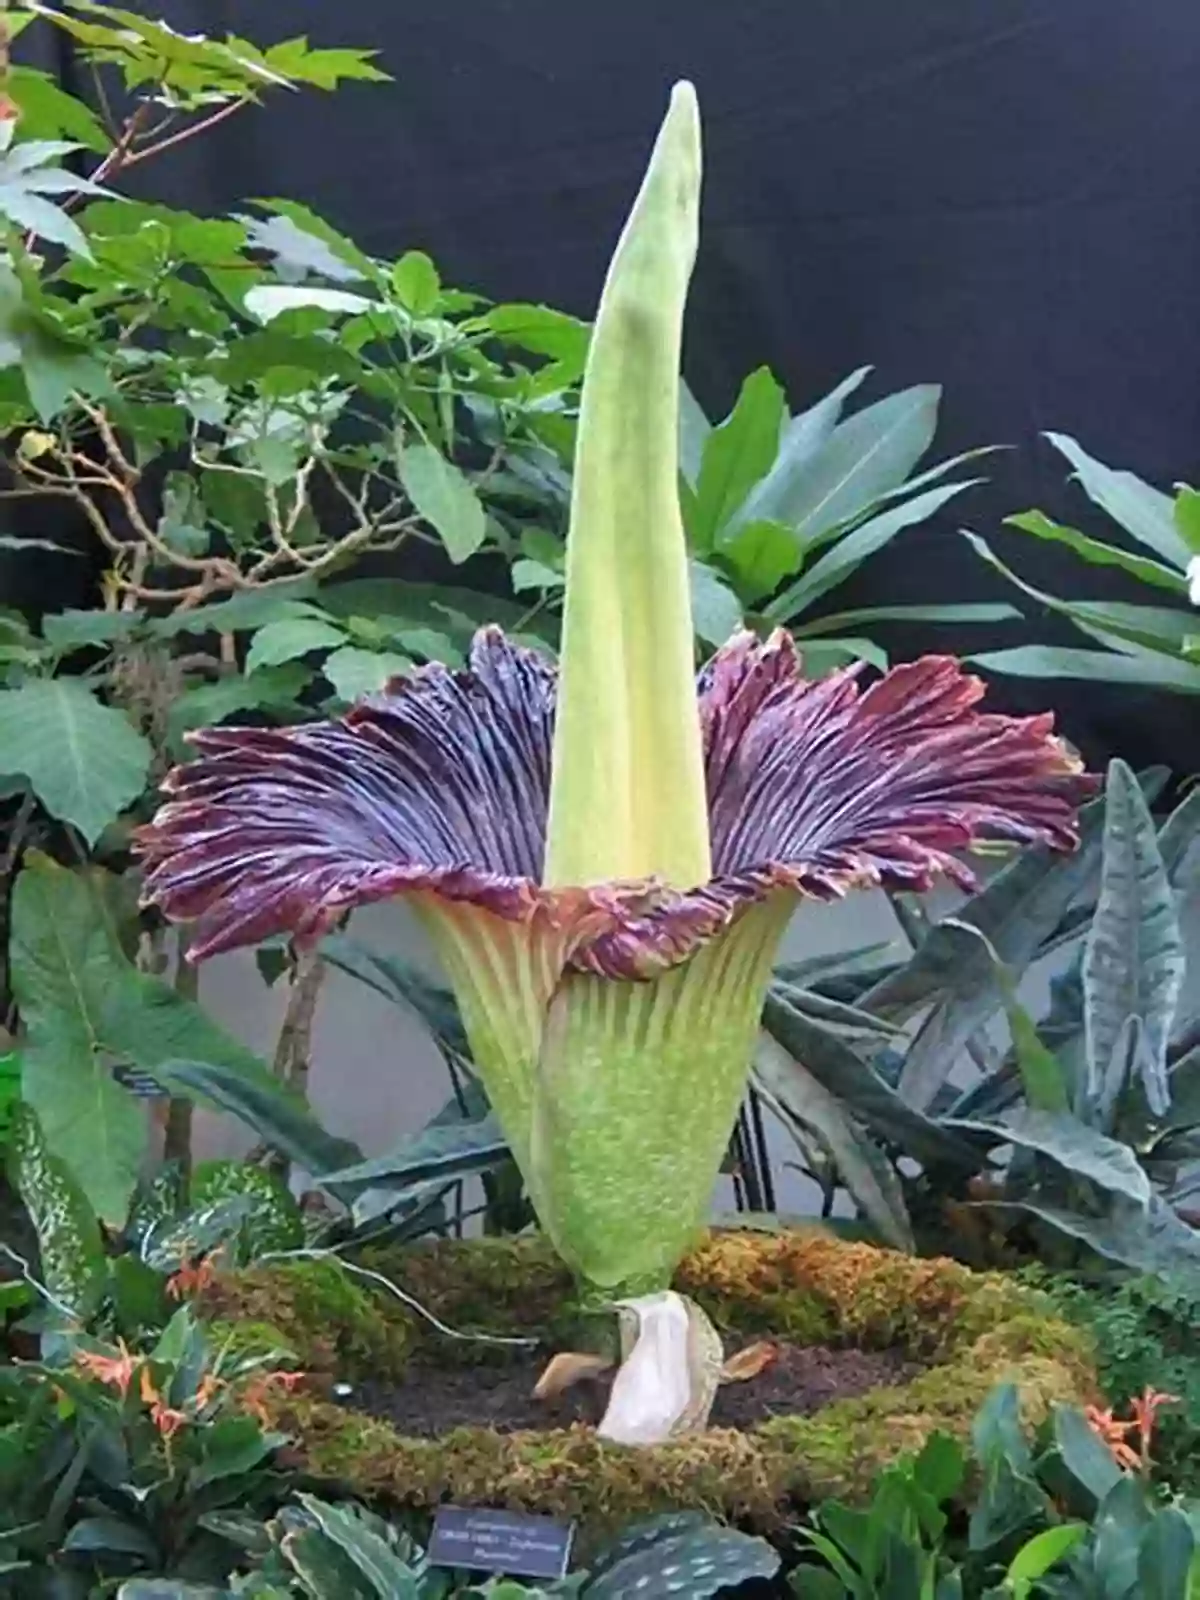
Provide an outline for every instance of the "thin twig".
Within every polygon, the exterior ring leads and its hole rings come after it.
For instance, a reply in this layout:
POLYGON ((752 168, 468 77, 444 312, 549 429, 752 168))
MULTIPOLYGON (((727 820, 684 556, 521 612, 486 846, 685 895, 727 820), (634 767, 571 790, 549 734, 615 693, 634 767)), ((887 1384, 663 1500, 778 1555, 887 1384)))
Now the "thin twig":
POLYGON ((336 1248, 326 1249, 304 1249, 280 1252, 269 1252, 258 1258, 260 1263, 301 1259, 320 1260, 336 1259, 344 1269, 384 1288, 419 1315, 444 1336, 458 1341, 483 1343, 508 1347, 535 1348, 542 1342, 538 1338, 467 1332, 450 1327, 413 1297, 399 1287, 381 1273, 346 1260, 337 1254, 336 1248))

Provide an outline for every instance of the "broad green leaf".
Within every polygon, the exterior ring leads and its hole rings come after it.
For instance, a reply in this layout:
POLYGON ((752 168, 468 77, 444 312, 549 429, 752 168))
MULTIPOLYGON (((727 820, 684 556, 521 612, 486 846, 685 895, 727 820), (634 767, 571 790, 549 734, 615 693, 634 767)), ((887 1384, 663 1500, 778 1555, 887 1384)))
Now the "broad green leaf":
POLYGON ((416 317, 428 316, 437 306, 441 289, 440 279, 436 266, 428 255, 419 251, 412 251, 405 254, 395 265, 392 275, 392 289, 402 306, 416 317))
POLYGON ((284 715, 295 712, 299 697, 312 680, 312 671, 299 663, 293 662, 277 667, 262 668, 248 675, 220 678, 183 691, 173 702, 168 713, 168 724, 172 748, 182 757, 187 753, 183 735, 195 729, 217 725, 236 713, 248 710, 265 710, 284 715))
POLYGON ((317 310, 332 313, 351 315, 360 314, 378 308, 377 303, 350 291, 311 285, 258 285, 248 290, 244 301, 247 312, 264 323, 269 323, 282 314, 295 310, 317 310))
POLYGON ((740 525, 733 531, 722 536, 720 543, 721 555, 736 575, 738 591, 744 602, 751 604, 774 592, 785 577, 795 571, 801 560, 801 549, 794 531, 784 523, 760 520, 740 525))
POLYGON ((1090 499, 1105 510, 1133 537, 1175 568, 1185 569, 1192 553, 1175 525, 1173 504, 1170 497, 1146 484, 1132 473, 1107 467, 1086 453, 1074 439, 1059 433, 1048 433, 1044 436, 1071 464, 1080 483, 1090 499))
POLYGON ((75 826, 90 847, 105 829, 143 791, 151 760, 150 746, 119 710, 102 705, 77 678, 33 680, 16 689, 0 690, 0 771, 23 774, 48 814, 75 826))
POLYGON ((1107 1447, 1093 1430, 1082 1412, 1074 1407, 1055 1406, 1053 1422, 1055 1441, 1067 1471, 1099 1502, 1103 1502, 1106 1497, 1123 1479, 1123 1474, 1107 1447))
POLYGON ((112 143, 93 110, 81 99, 66 92, 51 74, 24 65, 12 65, 9 70, 8 92, 20 111, 19 132, 22 139, 63 139, 102 156, 107 155, 112 143))
POLYGON ((403 446, 398 452, 398 470, 401 482, 415 509, 437 532, 452 562, 459 565, 476 552, 484 542, 487 529, 485 511, 474 488, 462 471, 431 445, 418 443, 403 446))
POLYGON ((531 589, 538 590, 554 590, 563 588, 565 580, 562 573, 534 560, 523 558, 514 562, 510 570, 510 582, 515 593, 522 593, 531 589))
POLYGON ((252 1080, 274 1082, 260 1061, 210 1021, 200 1006, 180 997, 168 983, 138 972, 124 955, 104 891, 112 881, 100 872, 71 872, 43 856, 30 855, 13 892, 11 947, 12 985, 27 1033, 25 1092, 42 1125, 49 1148, 65 1162, 104 1221, 120 1224, 137 1175, 145 1140, 145 1116, 137 1102, 114 1082, 111 1066, 122 1063, 152 1073, 162 1062, 186 1055, 221 1064, 252 1080))
POLYGON ((1109 682, 1156 688, 1191 694, 1200 694, 1200 666, 1145 652, 1137 655, 1055 646, 1024 646, 980 653, 966 658, 968 663, 990 672, 1037 679, 1069 678, 1095 682, 1109 682))
POLYGON ((1150 1524, 1143 1532, 1138 1549, 1139 1600, 1188 1600, 1192 1590, 1190 1580, 1197 1548, 1197 1537, 1188 1516, 1178 1506, 1168 1505, 1157 1509, 1150 1524))
POLYGON ((1159 849, 1154 821, 1134 774, 1122 761, 1110 764, 1106 789, 1106 815, 1099 897, 1086 942, 1082 968, 1089 1096, 1105 1123, 1125 1085, 1123 1070, 1114 1082, 1113 1068, 1131 1019, 1137 1019, 1142 1047, 1136 1056, 1150 1113, 1161 1118, 1168 1111, 1167 1050, 1187 963, 1170 881, 1159 849))
POLYGON ((89 353, 53 337, 40 327, 31 325, 21 339, 21 367, 30 403, 41 421, 48 424, 56 420, 76 393, 95 398, 106 394, 111 388, 109 376, 104 366, 89 353))
POLYGON ((900 1094, 914 1107, 927 1109, 960 1060, 962 1051, 1003 1005, 1003 988, 997 975, 999 963, 1018 979, 1058 928, 1076 898, 1098 874, 1104 803, 1095 801, 1080 812, 1080 848, 1067 857, 1040 846, 1025 851, 1001 871, 953 917, 939 921, 905 967, 885 978, 861 999, 862 1007, 898 1021, 928 1006, 929 1010, 907 1054, 899 1085, 900 1094))
POLYGON ((783 432, 773 466, 764 478, 756 484, 741 506, 731 525, 730 534, 755 522, 777 522, 793 528, 801 521, 805 507, 811 501, 809 471, 837 425, 844 401, 868 376, 870 368, 864 367, 853 373, 809 409, 789 421, 783 432))
POLYGON ((754 1059, 754 1078, 787 1127, 796 1123, 823 1146, 854 1203, 887 1243, 897 1249, 910 1252, 916 1248, 899 1178, 883 1153, 850 1119, 841 1100, 831 1093, 768 1033, 761 1038, 754 1059))
POLYGON ((1026 1542, 1008 1567, 1005 1580, 1011 1591, 1011 1600, 1030 1600, 1034 1583, 1067 1557, 1087 1535, 1087 1525, 1080 1522, 1070 1522, 1047 1528, 1026 1542))
MULTIPOLYGON (((769 512, 773 518, 791 523, 805 543, 860 515, 882 495, 899 487, 933 440, 941 391, 936 385, 920 385, 887 397, 837 424, 807 467, 797 493, 790 497, 786 507, 769 512)), ((746 506, 747 520, 764 515, 760 506, 746 506)))
POLYGON ((256 629, 284 618, 322 616, 322 610, 311 603, 318 591, 313 580, 301 578, 264 589, 245 591, 226 600, 148 620, 146 624, 147 630, 163 637, 175 637, 181 634, 229 633, 256 629))
POLYGON ((780 596, 766 608, 766 614, 772 621, 785 622, 802 614, 905 528, 926 521, 952 498, 980 480, 966 480, 939 486, 877 514, 842 536, 780 596))
POLYGON ((298 1494, 297 1499, 325 1537, 343 1553, 372 1587, 372 1593, 382 1596, 402 1595, 406 1578, 411 1575, 407 1562, 373 1527, 366 1516, 351 1508, 327 1503, 307 1494, 298 1494))
POLYGON ((744 625, 741 601, 718 573, 701 561, 694 560, 689 563, 690 572, 692 620, 697 635, 707 644, 718 646, 725 644, 744 625))
POLYGON ((412 662, 406 657, 397 653, 367 650, 351 646, 345 646, 332 652, 322 663, 322 673, 332 686, 339 699, 347 703, 353 703, 364 696, 381 691, 392 678, 407 675, 412 669, 412 662))
POLYGON ((549 358, 563 369, 564 382, 572 382, 582 373, 590 338, 590 330, 586 323, 550 307, 526 304, 504 304, 493 307, 483 320, 487 328, 504 342, 549 358))
POLYGON ((712 550, 723 528, 742 505, 752 487, 765 476, 776 459, 785 412, 784 394, 769 370, 763 366, 744 380, 735 406, 729 417, 709 434, 705 442, 688 531, 692 549, 702 556, 712 550))
POLYGON ((57 614, 48 614, 42 618, 41 629, 45 640, 55 651, 68 652, 85 646, 105 644, 125 639, 138 630, 145 618, 138 611, 68 610, 57 614))
POLYGON ((331 623, 314 618, 294 617, 268 623, 255 633, 246 656, 245 672, 248 677, 261 668, 282 665, 316 651, 336 649, 345 644, 345 634, 331 623))
POLYGON ((1005 518, 1005 525, 1019 529, 1040 539, 1065 545, 1092 565, 1116 567, 1145 583, 1168 589, 1176 593, 1186 593, 1186 581, 1178 568, 1123 550, 1119 547, 1091 537, 1071 527, 1054 522, 1039 511, 1031 511, 1005 518))
POLYGON ((511 633, 519 629, 528 606, 464 588, 417 583, 391 578, 363 578, 331 584, 321 589, 321 607, 335 618, 362 617, 402 618, 410 626, 433 626, 447 628, 459 642, 467 642, 475 628, 494 622, 511 633), (455 627, 450 626, 451 619, 457 619, 455 627))

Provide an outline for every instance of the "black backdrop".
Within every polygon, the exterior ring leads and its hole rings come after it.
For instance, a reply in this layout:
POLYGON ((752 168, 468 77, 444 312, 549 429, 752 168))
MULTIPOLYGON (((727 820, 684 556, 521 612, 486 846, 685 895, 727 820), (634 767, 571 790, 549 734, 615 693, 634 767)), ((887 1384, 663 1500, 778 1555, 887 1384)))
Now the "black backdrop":
MULTIPOLYGON (((186 31, 233 29, 260 40, 307 31, 315 43, 375 47, 394 84, 282 97, 162 162, 151 179, 156 195, 198 210, 227 210, 246 197, 286 194, 306 200, 376 253, 427 248, 450 281, 497 298, 541 299, 587 316, 674 76, 696 80, 706 120, 707 180, 703 245, 691 309, 687 373, 709 411, 721 411, 751 367, 769 362, 798 409, 859 364, 873 364, 877 393, 928 379, 945 384, 941 453, 992 443, 1015 445, 950 521, 906 534, 858 576, 852 599, 886 603, 993 597, 1000 588, 955 534, 960 521, 992 534, 1004 513, 1033 506, 1086 517, 1082 497, 1064 487, 1065 465, 1037 437, 1047 427, 1075 434, 1093 454, 1163 484, 1200 475, 1200 142, 1196 137, 1200 10, 1194 0, 612 0, 476 0, 436 7, 399 0, 161 0, 145 7, 186 31)), ((1200 753, 1194 702, 1110 687, 997 681, 996 696, 1014 709, 1053 703, 1088 754, 1195 767, 1200 753)), ((1022 546, 1024 569, 1041 582, 1095 595, 1120 592, 1049 549, 1022 546)), ((900 654, 931 647, 930 634, 895 633, 887 642, 900 654)), ((938 631, 936 643, 977 649, 981 638, 938 631)))

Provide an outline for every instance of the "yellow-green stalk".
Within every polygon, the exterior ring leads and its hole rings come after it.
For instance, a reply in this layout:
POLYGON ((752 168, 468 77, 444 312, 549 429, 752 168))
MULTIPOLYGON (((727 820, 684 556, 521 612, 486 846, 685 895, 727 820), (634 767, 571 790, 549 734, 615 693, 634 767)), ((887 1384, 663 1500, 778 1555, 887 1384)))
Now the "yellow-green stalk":
POLYGON ((656 876, 681 889, 704 883, 711 874, 686 546, 678 495, 678 405, 684 308, 698 240, 701 157, 699 112, 694 88, 683 82, 675 87, 642 187, 610 266, 594 328, 583 387, 567 554, 566 593, 544 882, 556 886, 656 876))

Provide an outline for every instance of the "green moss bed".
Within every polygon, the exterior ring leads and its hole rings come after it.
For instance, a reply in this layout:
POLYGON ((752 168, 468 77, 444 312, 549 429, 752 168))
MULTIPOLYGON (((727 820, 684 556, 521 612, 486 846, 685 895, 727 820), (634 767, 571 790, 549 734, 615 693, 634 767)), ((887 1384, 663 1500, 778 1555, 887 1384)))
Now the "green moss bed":
MULTIPOLYGON (((397 1508, 427 1510, 447 1501, 547 1512, 603 1526, 668 1508, 698 1508, 768 1530, 806 1502, 862 1496, 878 1469, 940 1430, 965 1437, 978 1406, 998 1382, 1016 1382, 1029 1423, 1038 1423, 1055 1402, 1092 1400, 1097 1392, 1087 1336, 1060 1320, 1043 1297, 1001 1275, 977 1274, 947 1260, 921 1260, 809 1231, 763 1233, 715 1231, 681 1264, 675 1286, 703 1305, 724 1335, 727 1353, 762 1336, 804 1344, 898 1352, 920 1368, 910 1380, 830 1403, 808 1416, 776 1416, 744 1430, 722 1427, 647 1450, 606 1443, 585 1423, 508 1433, 481 1426, 459 1427, 436 1439, 413 1437, 331 1398, 333 1382, 399 1380, 408 1365, 504 1361, 498 1347, 446 1339, 391 1293, 325 1259, 273 1264, 222 1277, 206 1291, 205 1313, 245 1347, 286 1348, 310 1381, 273 1402, 272 1422, 292 1436, 298 1466, 315 1480, 397 1508)), ((444 1242, 377 1255, 362 1261, 455 1329, 496 1334, 537 1334, 548 1354, 574 1344, 571 1282, 542 1239, 525 1237, 444 1242)))

